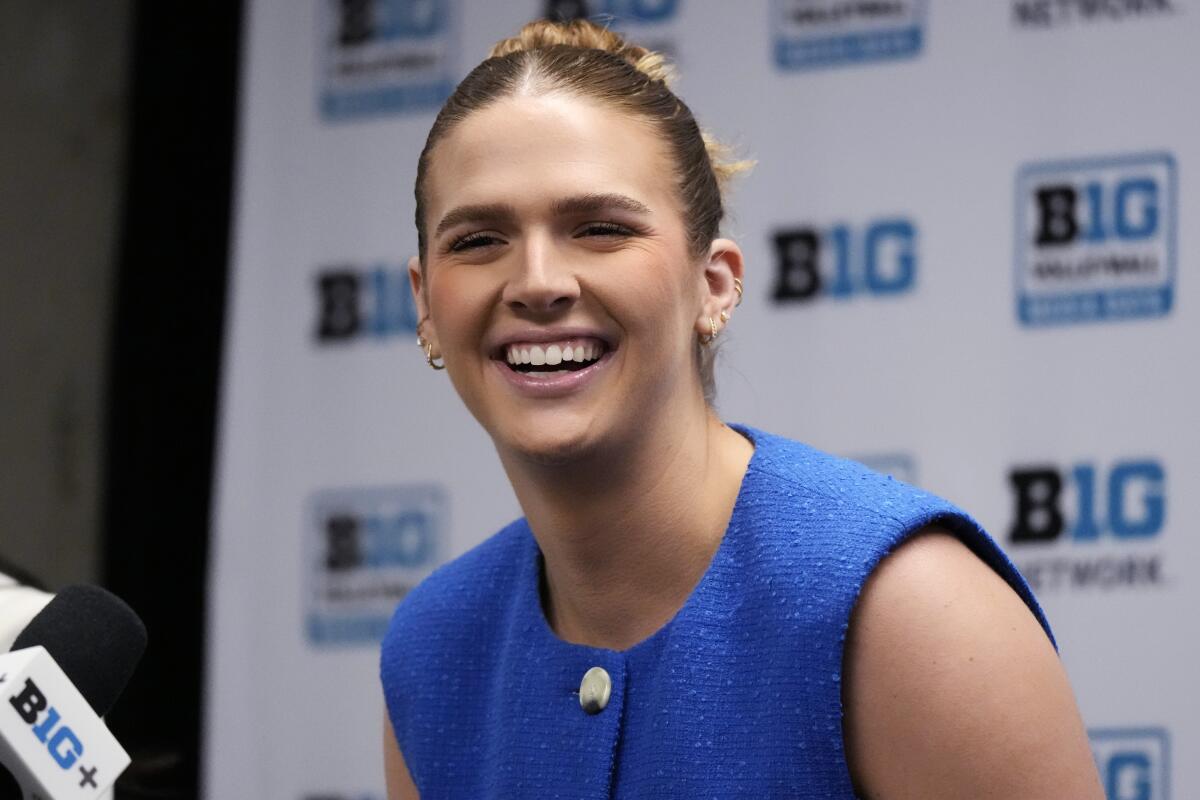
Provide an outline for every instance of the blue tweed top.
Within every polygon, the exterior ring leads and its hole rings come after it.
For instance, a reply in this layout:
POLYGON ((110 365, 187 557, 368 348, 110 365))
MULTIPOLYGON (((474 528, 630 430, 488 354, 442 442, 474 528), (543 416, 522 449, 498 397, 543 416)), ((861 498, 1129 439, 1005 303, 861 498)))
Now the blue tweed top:
POLYGON ((942 499, 798 443, 747 428, 738 428, 756 444, 723 540, 705 574, 676 617, 647 639, 622 653, 559 640, 546 623, 539 601, 540 552, 525 520, 519 520, 430 576, 401 602, 382 645, 381 674, 386 703, 401 752, 423 800, 442 798, 688 798, 847 798, 854 797, 843 748, 841 688, 843 645, 850 614, 864 582, 878 562, 910 534, 934 522, 954 532, 1020 594, 1049 635, 1049 626, 1026 584, 999 548, 973 520, 942 499), (589 716, 579 705, 580 678, 593 666, 602 666, 612 678, 612 696, 604 710, 589 716))

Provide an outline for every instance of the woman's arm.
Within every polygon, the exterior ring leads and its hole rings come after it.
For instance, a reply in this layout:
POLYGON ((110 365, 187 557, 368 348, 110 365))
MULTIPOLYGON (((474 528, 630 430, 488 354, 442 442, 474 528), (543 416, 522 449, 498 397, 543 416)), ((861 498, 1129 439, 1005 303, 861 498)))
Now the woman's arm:
POLYGON ((844 669, 845 735, 848 759, 856 788, 863 800, 944 800, 997 798, 1031 800, 1104 800, 1075 700, 1058 656, 1033 614, 1007 583, 951 535, 931 529, 902 545, 879 566, 864 588, 850 625, 844 669))
POLYGON ((388 800, 419 800, 419 795, 405 764, 397 743, 391 723, 385 712, 384 719, 384 731, 383 744, 386 787, 388 800))

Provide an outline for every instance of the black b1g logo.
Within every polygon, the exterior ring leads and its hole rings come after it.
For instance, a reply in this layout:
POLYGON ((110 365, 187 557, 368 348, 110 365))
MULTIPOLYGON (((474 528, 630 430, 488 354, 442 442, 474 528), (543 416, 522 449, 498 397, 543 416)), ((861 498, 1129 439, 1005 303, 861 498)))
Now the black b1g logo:
POLYGON ((777 269, 772 298, 776 303, 808 302, 822 296, 843 300, 860 296, 885 297, 906 294, 914 289, 917 270, 917 236, 915 224, 906 217, 873 219, 863 226, 840 224, 828 227, 802 226, 775 231, 773 238, 777 269))
POLYGON ((1106 470, 1092 463, 1079 463, 1065 471, 1053 466, 1022 467, 1011 471, 1009 480, 1015 499, 1014 519, 1010 532, 1011 541, 1018 544, 1055 541, 1065 534, 1074 541, 1096 541, 1106 534, 1121 540, 1136 540, 1154 537, 1163 529, 1166 517, 1165 472, 1163 465, 1155 459, 1119 461, 1106 470), (1074 499, 1068 503, 1068 488, 1074 499))
POLYGON ((399 334, 408 335, 416 334, 417 312, 411 292, 406 270, 379 264, 363 270, 350 265, 325 268, 319 273, 315 282, 317 304, 316 339, 323 344, 343 342, 363 337, 384 338, 399 334))

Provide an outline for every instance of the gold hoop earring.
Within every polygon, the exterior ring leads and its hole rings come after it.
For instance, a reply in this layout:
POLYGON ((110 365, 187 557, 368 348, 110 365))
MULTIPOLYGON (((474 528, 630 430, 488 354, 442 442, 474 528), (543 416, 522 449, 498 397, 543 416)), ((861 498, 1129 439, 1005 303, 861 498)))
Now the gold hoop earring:
POLYGON ((440 363, 433 358, 432 353, 432 343, 426 341, 424 345, 424 350, 427 363, 433 370, 444 370, 445 368, 444 358, 439 357, 440 363))
POLYGON ((733 280, 734 285, 734 289, 737 294, 737 299, 734 307, 741 305, 743 298, 743 292, 744 288, 741 279, 735 277, 733 280))
POLYGON ((703 345, 709 345, 717 338, 719 331, 712 317, 707 317, 710 328, 710 334, 707 336, 701 335, 700 340, 703 345))
POLYGON ((417 344, 424 352, 427 364, 434 370, 445 370, 444 358, 440 358, 440 363, 433 358, 432 353, 432 343, 423 338, 421 331, 425 321, 424 319, 417 324, 417 344))

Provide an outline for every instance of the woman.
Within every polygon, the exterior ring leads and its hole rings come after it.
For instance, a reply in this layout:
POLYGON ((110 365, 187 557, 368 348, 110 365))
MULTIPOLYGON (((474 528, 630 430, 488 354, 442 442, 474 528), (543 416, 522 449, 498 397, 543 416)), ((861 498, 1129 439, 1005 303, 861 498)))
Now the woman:
POLYGON ((717 236, 722 213, 719 178, 731 168, 711 156, 689 111, 668 89, 660 59, 589 23, 539 23, 504 41, 463 81, 436 119, 420 161, 416 189, 419 251, 409 268, 421 318, 419 341, 431 366, 445 369, 466 406, 490 435, 526 517, 435 573, 401 603, 384 644, 381 669, 388 710, 385 745, 389 797, 579 797, 1102 798, 1079 715, 1040 611, 1024 582, 984 532, 946 502, 782 438, 721 423, 711 410, 711 344, 733 317, 742 292, 743 257, 735 242, 717 236))

